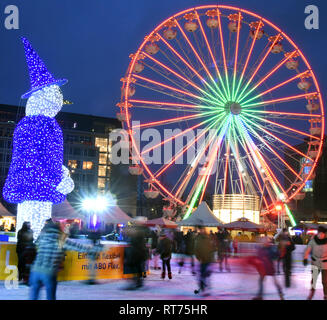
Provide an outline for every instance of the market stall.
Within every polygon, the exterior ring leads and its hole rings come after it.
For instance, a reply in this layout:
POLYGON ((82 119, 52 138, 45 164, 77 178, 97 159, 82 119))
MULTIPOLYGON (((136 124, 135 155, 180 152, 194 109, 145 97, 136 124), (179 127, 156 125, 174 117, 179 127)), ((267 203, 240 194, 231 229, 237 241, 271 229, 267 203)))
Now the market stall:
POLYGON ((84 217, 83 214, 75 210, 66 199, 65 201, 59 204, 54 204, 52 208, 52 219, 55 221, 59 222, 63 229, 68 228, 71 224, 76 223, 80 226, 84 217))
POLYGON ((231 235, 234 239, 235 237, 239 240, 237 241, 245 242, 254 241, 254 238, 256 234, 265 232, 265 230, 264 225, 254 223, 243 217, 237 220, 230 223, 224 225, 224 226, 227 230, 231 230, 231 235))
POLYGON ((10 231, 12 227, 12 224, 15 228, 16 222, 16 216, 8 211, 0 202, 0 223, 1 231, 10 231))

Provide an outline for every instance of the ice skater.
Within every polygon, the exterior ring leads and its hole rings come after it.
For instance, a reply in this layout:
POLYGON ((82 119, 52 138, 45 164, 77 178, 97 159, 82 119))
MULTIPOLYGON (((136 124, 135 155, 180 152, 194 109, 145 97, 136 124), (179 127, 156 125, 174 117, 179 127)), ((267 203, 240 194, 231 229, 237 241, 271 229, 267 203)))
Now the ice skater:
POLYGON ((188 230, 187 234, 183 236, 183 239, 181 245, 181 249, 182 255, 181 253, 181 258, 178 264, 179 265, 179 269, 178 273, 180 274, 182 272, 182 268, 184 267, 186 259, 190 259, 191 267, 191 271, 193 275, 196 275, 195 268, 194 270, 195 265, 194 260, 194 255, 195 235, 191 230, 188 230))
POLYGON ((204 296, 210 295, 208 281, 209 277, 211 273, 210 266, 214 260, 214 247, 210 238, 206 231, 202 226, 198 226, 199 233, 195 240, 195 255, 200 263, 199 282, 199 288, 193 291, 196 294, 200 293, 203 297, 204 296))
POLYGON ((278 292, 280 299, 284 301, 284 296, 282 290, 282 288, 279 283, 275 275, 275 269, 274 262, 278 257, 279 253, 276 247, 268 237, 264 237, 262 240, 262 243, 257 250, 257 256, 248 259, 249 264, 255 266, 259 274, 259 289, 257 295, 252 300, 263 300, 264 290, 263 283, 266 276, 270 276, 273 278, 274 284, 278 292))
POLYGON ((166 270, 167 270, 168 278, 172 279, 171 265, 170 263, 172 255, 173 247, 173 241, 166 235, 165 231, 162 231, 159 239, 158 246, 157 250, 160 255, 160 257, 162 261, 162 274, 160 278, 165 279, 166 274, 166 270))
POLYGON ((316 286, 317 279, 320 273, 322 274, 322 281, 324 296, 324 300, 327 300, 327 228, 323 226, 319 226, 318 230, 318 234, 313 237, 309 242, 306 250, 304 256, 303 264, 306 266, 308 262, 309 255, 311 254, 312 273, 311 288, 310 293, 307 299, 310 300, 314 297, 316 286))

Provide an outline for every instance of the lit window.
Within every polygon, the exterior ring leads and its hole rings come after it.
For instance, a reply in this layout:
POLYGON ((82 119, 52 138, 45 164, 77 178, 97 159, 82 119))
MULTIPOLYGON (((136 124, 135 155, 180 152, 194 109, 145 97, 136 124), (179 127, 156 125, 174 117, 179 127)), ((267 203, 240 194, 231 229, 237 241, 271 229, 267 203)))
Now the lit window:
POLYGON ((99 164, 106 164, 107 162, 107 154, 101 154, 100 152, 99 157, 99 164))
POLYGON ((106 176, 106 166, 99 166, 98 172, 98 176, 106 176))
POLYGON ((105 178, 98 178, 98 188, 105 188, 105 178))
POLYGON ((91 161, 83 161, 83 170, 91 170, 93 166, 93 162, 91 161))
POLYGON ((68 166, 72 169, 76 169, 78 165, 77 162, 77 160, 68 160, 68 166))
POLYGON ((99 147, 101 153, 102 152, 107 152, 108 150, 108 139, 106 138, 97 138, 96 137, 95 142, 96 147, 99 147))

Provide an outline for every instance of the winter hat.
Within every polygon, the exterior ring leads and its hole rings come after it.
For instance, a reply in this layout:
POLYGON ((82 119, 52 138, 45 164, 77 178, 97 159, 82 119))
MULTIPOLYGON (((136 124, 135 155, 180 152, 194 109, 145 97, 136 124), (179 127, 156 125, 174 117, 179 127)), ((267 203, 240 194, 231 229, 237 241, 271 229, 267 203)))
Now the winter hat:
POLYGON ((32 47, 30 43, 26 38, 22 37, 22 41, 24 45, 26 59, 28 67, 30 77, 31 89, 20 98, 26 99, 32 95, 35 92, 47 86, 54 85, 62 86, 69 81, 66 79, 55 79, 51 73, 48 70, 44 63, 41 59, 37 53, 32 47))

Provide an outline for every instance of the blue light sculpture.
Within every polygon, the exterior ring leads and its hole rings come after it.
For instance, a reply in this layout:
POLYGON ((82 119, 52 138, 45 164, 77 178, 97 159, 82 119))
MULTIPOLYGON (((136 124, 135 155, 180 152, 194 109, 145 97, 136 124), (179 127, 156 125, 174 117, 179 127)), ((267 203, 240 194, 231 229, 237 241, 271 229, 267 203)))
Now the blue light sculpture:
POLYGON ((22 38, 30 76, 31 86, 30 91, 24 94, 21 98, 28 98, 26 106, 26 116, 18 123, 14 132, 13 143, 13 153, 12 160, 3 191, 3 198, 10 203, 18 203, 16 230, 19 231, 24 221, 30 221, 35 239, 44 225, 45 220, 51 217, 52 204, 63 202, 66 194, 70 193, 75 188, 67 168, 63 166, 63 136, 61 128, 54 118, 61 109, 63 104, 63 96, 59 87, 68 81, 64 79, 56 80, 47 69, 45 65, 26 38, 22 38))

